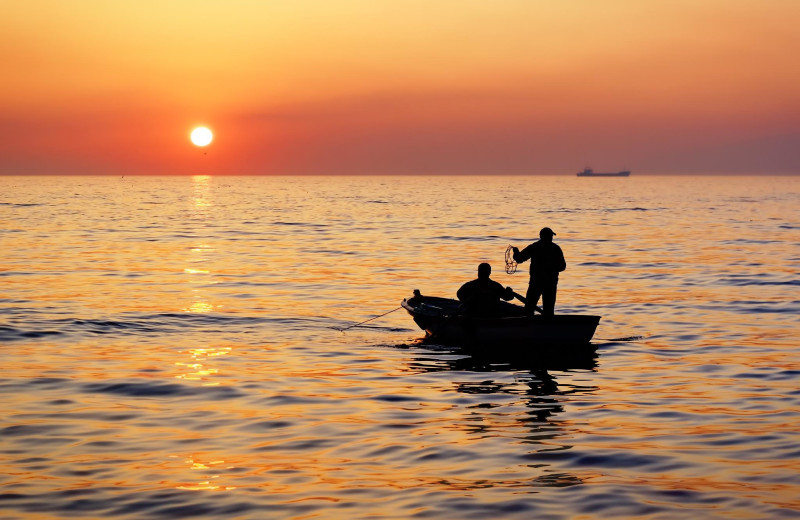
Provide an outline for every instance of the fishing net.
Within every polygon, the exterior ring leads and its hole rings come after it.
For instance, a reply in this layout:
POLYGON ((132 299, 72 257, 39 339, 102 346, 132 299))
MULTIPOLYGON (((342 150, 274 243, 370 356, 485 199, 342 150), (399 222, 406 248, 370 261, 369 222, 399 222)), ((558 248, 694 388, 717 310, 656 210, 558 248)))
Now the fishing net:
POLYGON ((516 272, 518 263, 513 259, 513 246, 509 245, 505 252, 505 270, 507 274, 512 274, 516 272))

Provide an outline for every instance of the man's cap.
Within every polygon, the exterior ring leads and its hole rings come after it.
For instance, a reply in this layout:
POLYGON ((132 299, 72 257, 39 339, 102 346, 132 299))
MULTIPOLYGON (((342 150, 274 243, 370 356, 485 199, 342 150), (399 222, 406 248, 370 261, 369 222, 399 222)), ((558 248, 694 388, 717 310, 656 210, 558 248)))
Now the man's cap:
POLYGON ((539 233, 540 237, 545 236, 554 236, 557 234, 556 233, 552 231, 552 229, 548 227, 545 227, 541 229, 539 233))

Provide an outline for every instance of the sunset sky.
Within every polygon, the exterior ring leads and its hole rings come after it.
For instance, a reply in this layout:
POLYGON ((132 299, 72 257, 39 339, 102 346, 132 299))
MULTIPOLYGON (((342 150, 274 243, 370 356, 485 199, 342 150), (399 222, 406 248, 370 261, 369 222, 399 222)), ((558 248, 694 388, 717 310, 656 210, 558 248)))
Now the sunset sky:
POLYGON ((287 1, 121 0, 3 1, 0 33, 3 79, 0 84, 0 174, 549 174, 571 174, 589 165, 600 171, 628 168, 637 173, 800 173, 800 0, 567 0, 560 2, 532 0, 297 0, 287 1), (198 124, 210 127, 216 137, 205 149, 192 145, 188 135, 198 124))

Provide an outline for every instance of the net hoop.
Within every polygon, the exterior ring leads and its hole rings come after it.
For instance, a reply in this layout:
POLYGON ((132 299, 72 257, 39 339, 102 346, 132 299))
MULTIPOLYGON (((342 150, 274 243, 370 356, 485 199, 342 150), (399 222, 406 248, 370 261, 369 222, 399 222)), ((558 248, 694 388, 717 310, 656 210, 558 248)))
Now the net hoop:
POLYGON ((513 257, 513 248, 510 244, 505 251, 505 272, 508 274, 514 274, 517 269, 517 263, 513 257))

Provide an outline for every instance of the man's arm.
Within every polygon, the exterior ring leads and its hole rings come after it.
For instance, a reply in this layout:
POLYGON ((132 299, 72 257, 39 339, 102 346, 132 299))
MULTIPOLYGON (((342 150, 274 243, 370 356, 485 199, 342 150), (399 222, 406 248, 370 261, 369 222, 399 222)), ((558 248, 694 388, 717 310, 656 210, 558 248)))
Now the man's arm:
POLYGON ((524 262, 528 260, 532 257, 533 253, 533 245, 535 244, 531 244, 520 251, 517 247, 512 247, 514 261, 519 263, 524 262))
POLYGON ((470 299, 473 295, 472 284, 471 282, 467 282, 460 287, 457 292, 457 298, 461 301, 466 301, 470 299))
POLYGON ((492 293, 493 297, 494 297, 508 301, 512 300, 514 297, 514 293, 512 287, 504 287, 498 282, 493 280, 493 286, 492 293))
POLYGON ((556 267, 558 272, 563 272, 566 268, 566 262, 564 257, 563 252, 560 247, 561 246, 555 246, 557 247, 558 255, 557 263, 556 267))

